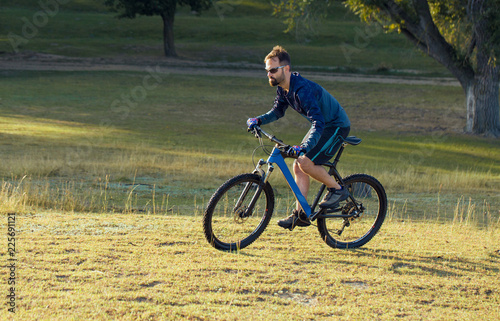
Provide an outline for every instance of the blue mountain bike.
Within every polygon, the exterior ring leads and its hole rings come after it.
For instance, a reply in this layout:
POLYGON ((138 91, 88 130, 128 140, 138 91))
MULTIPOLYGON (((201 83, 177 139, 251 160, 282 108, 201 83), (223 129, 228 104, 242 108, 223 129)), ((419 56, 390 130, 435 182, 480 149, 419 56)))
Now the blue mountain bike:
POLYGON ((387 207, 387 200, 385 190, 378 180, 371 176, 364 174, 355 174, 342 178, 336 168, 343 151, 347 145, 358 145, 362 140, 353 136, 345 138, 332 163, 323 164, 328 168, 330 174, 343 186, 348 188, 350 195, 347 200, 339 203, 338 207, 332 209, 324 208, 316 209, 326 188, 325 184, 321 186, 311 206, 302 194, 284 160, 287 156, 286 152, 290 146, 256 126, 253 133, 260 140, 260 145, 264 148, 262 134, 270 139, 275 145, 267 161, 261 159, 252 173, 238 175, 230 179, 217 189, 211 198, 204 213, 203 223, 205 236, 208 242, 217 249, 225 251, 237 251, 250 245, 261 235, 269 223, 272 216, 275 204, 274 192, 268 180, 274 169, 274 165, 278 165, 293 193, 311 222, 316 221, 321 238, 330 246, 334 248, 354 248, 362 246, 372 239, 379 230, 385 218, 387 207))

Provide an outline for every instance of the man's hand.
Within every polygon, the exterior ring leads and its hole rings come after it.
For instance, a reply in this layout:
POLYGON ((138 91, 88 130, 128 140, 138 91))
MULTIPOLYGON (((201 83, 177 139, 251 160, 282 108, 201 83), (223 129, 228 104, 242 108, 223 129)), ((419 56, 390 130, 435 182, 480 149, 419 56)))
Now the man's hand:
POLYGON ((260 125, 260 120, 256 118, 249 118, 247 121, 248 131, 252 131, 254 128, 256 126, 260 125))
POLYGON ((287 155, 291 157, 298 157, 304 154, 305 154, 305 152, 302 146, 298 146, 294 145, 295 146, 290 146, 290 147, 287 151, 287 155))

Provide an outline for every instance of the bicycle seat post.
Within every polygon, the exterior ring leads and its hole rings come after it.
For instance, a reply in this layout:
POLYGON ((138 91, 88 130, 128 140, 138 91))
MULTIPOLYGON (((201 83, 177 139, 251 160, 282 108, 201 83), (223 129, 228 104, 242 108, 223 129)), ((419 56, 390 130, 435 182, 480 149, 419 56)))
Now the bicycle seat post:
POLYGON ((338 163, 341 156, 345 147, 348 144, 345 142, 343 142, 340 147, 333 162, 334 167, 336 168, 337 163, 338 163))

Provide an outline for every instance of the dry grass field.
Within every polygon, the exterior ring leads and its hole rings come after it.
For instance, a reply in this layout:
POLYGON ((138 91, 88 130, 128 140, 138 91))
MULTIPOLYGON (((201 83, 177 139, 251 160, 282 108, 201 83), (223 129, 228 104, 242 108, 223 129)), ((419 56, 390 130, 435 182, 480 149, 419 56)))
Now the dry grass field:
MULTIPOLYGON (((426 223, 389 219, 372 241, 362 248, 349 250, 334 250, 322 242, 314 226, 289 232, 276 226, 275 218, 261 238, 249 247, 237 253, 225 253, 213 249, 203 237, 200 216, 77 214, 47 212, 30 215, 17 215, 17 312, 14 318, 3 309, 1 319, 24 320, 338 320, 471 320, 497 320, 500 310, 500 289, 497 282, 500 269, 500 223, 481 230, 467 222, 442 224, 430 221, 426 223)), ((6 269, 2 269, 0 277, 6 279, 6 269)))

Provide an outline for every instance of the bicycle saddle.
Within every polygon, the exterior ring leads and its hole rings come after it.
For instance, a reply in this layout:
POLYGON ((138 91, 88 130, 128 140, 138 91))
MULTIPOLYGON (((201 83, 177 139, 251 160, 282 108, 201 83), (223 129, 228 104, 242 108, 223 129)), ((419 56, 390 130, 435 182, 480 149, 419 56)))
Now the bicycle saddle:
POLYGON ((345 142, 351 145, 356 145, 360 144, 362 140, 361 139, 354 136, 349 136, 343 140, 345 141, 345 142))

